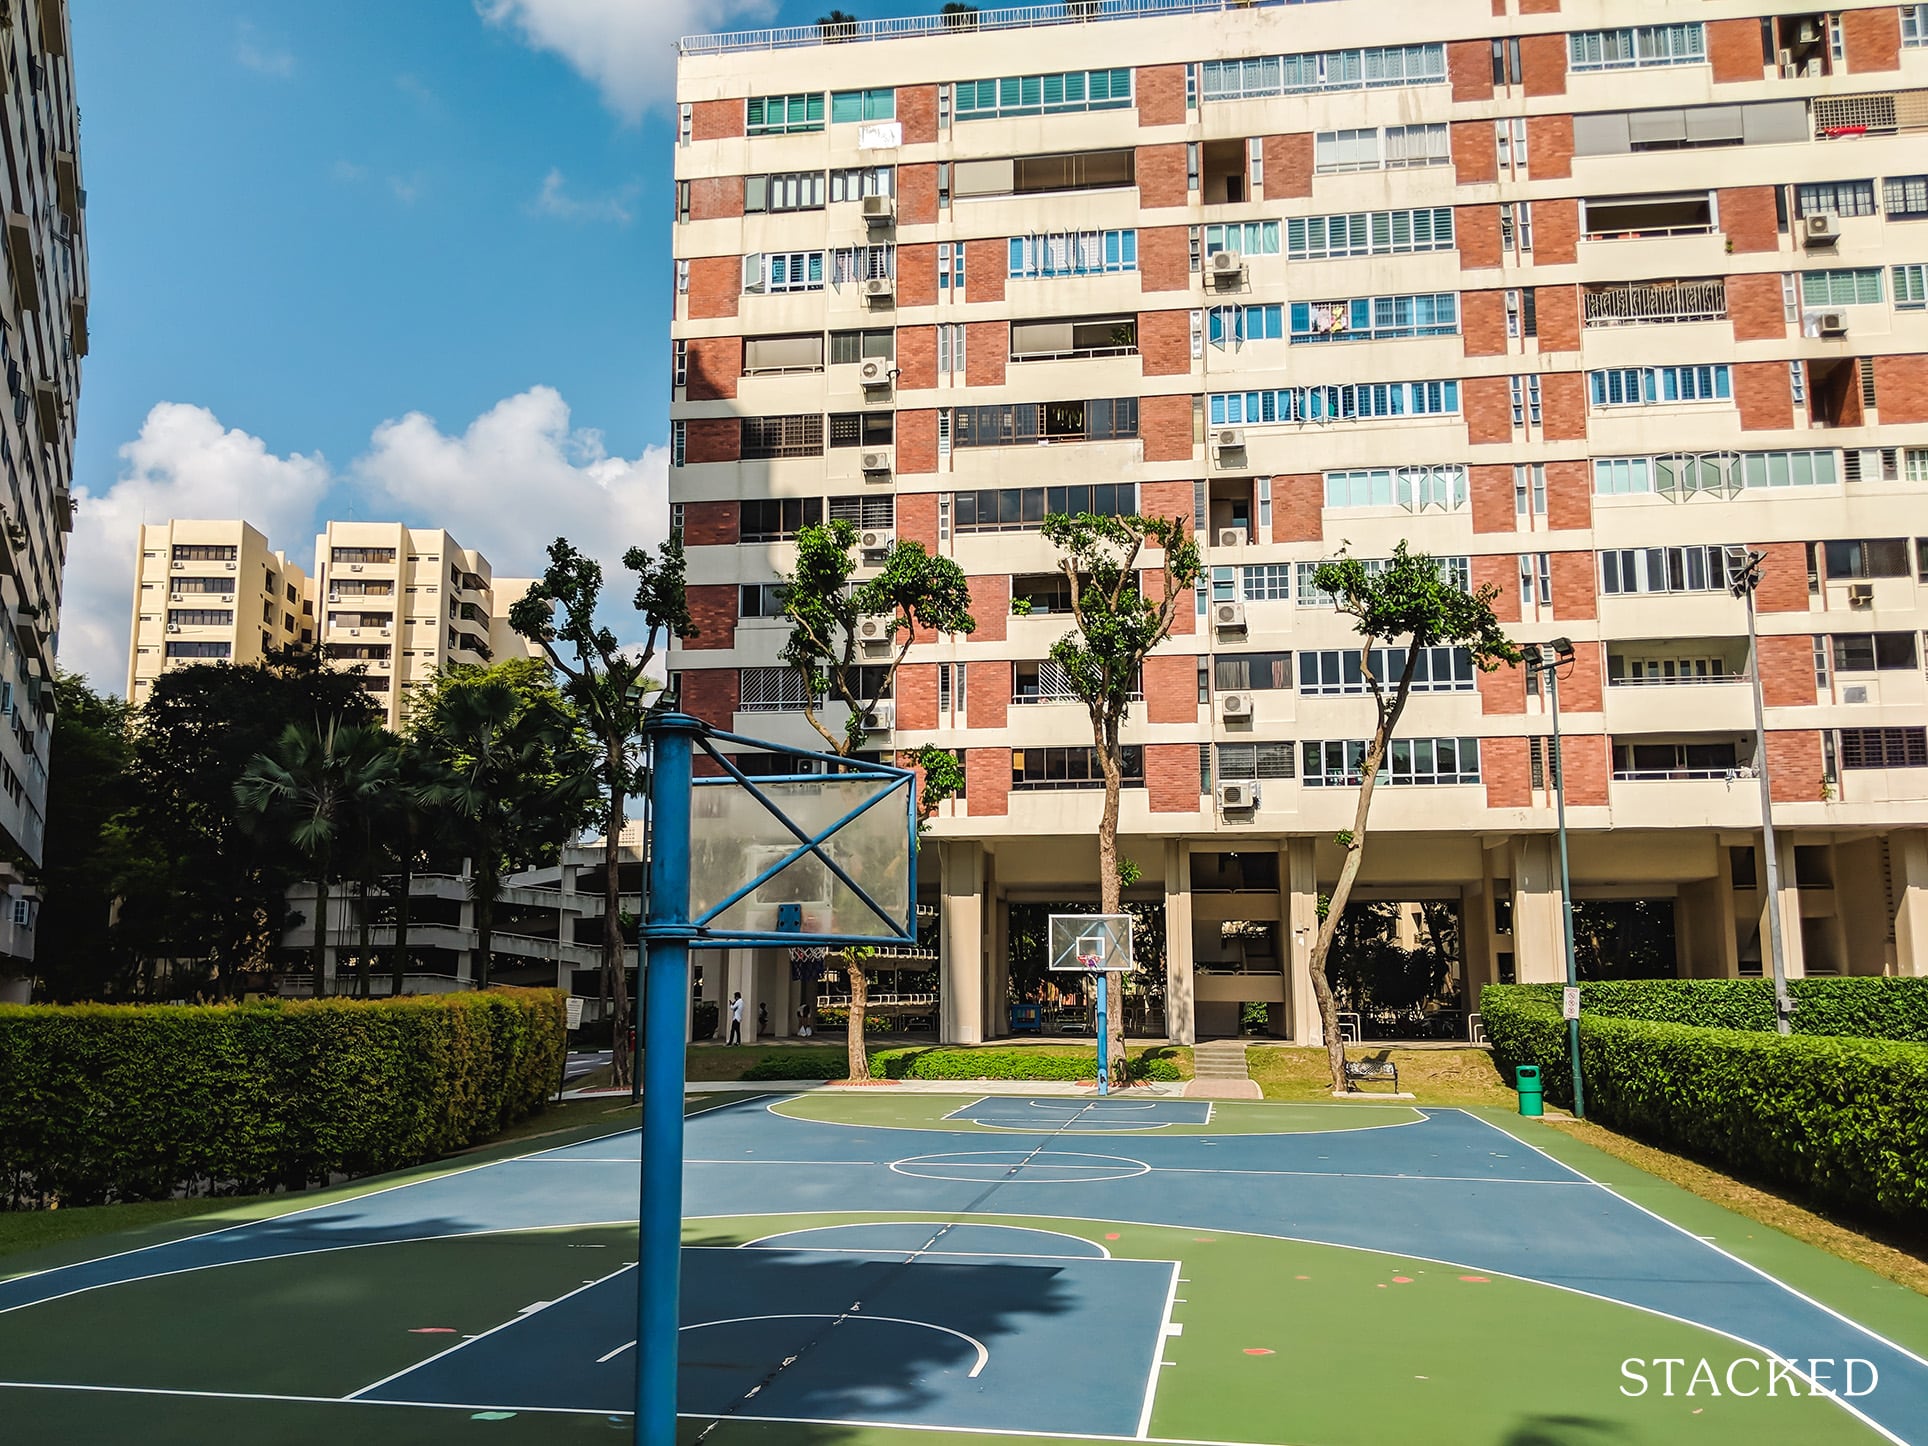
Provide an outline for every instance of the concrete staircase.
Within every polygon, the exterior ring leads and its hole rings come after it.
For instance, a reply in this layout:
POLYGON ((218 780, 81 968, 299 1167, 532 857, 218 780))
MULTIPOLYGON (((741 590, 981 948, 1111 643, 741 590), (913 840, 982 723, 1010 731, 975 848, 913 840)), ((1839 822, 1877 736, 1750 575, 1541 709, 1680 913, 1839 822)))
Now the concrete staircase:
POLYGON ((1245 1043, 1241 1038, 1203 1042, 1194 1047, 1195 1078, 1186 1085, 1186 1097, 1232 1099, 1257 1099, 1262 1097, 1259 1085, 1250 1078, 1247 1067, 1245 1043))

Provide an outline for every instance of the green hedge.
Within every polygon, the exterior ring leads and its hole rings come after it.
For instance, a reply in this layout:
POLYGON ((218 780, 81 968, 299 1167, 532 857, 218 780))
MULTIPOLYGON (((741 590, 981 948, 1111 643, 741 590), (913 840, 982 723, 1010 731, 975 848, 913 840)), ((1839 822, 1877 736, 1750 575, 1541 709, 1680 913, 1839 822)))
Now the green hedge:
MULTIPOLYGON (((1928 1137, 1928 1048, 1914 1042, 1807 1034, 1783 1039, 1769 1030, 1712 1028, 1593 1012, 1593 986, 1586 986, 1579 1049, 1589 1117, 1653 1142, 1755 1175, 1775 1179, 1835 1201, 1928 1222, 1928 1158, 1913 1143, 1928 1137)), ((1571 1105, 1570 1069, 1556 986, 1489 987, 1482 996, 1482 1014, 1504 1077, 1520 1063, 1540 1064, 1547 1097, 1571 1105)), ((1807 981, 1827 988, 1847 981, 1807 981)))
MULTIPOLYGON (((1065 1081, 1096 1080, 1097 1069, 1096 1049, 1067 1055, 1049 1054, 1037 1049, 971 1049, 910 1047, 872 1051, 868 1057, 874 1078, 936 1080, 1032 1080, 1065 1081)), ((741 1074, 742 1080, 839 1079, 847 1076, 847 1055, 840 1049, 773 1050, 741 1074)), ((1129 1055, 1132 1079, 1170 1081, 1182 1078, 1177 1062, 1162 1051, 1129 1055)))
MULTIPOLYGON (((1772 983, 1766 979, 1716 980, 1662 979, 1582 983, 1583 1012, 1590 1016, 1621 1017, 1706 1027, 1767 1032, 1775 1029, 1772 983)), ((1819 1036, 1847 1036, 1928 1043, 1928 978, 1847 977, 1792 979, 1788 986, 1796 1007, 1791 1025, 1796 1033, 1819 1036)), ((1544 999, 1557 1008, 1560 984, 1489 986, 1481 998, 1484 1012, 1488 995, 1519 991, 1544 999)))
POLYGON ((561 1076, 565 1018, 562 996, 554 991, 502 990, 375 1001, 330 1000, 224 1006, 0 1006, 0 1208, 109 1203, 204 1194, 248 1194, 399 1168, 481 1141, 538 1109, 561 1076))

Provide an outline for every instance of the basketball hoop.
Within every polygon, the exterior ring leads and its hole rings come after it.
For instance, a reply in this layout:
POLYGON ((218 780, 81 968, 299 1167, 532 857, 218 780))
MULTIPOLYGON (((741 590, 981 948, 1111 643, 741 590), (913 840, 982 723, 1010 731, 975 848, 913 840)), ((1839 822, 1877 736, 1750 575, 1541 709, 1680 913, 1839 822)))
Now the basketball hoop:
POLYGON ((826 961, 829 951, 827 946, 800 946, 789 949, 792 964, 821 964, 826 961))

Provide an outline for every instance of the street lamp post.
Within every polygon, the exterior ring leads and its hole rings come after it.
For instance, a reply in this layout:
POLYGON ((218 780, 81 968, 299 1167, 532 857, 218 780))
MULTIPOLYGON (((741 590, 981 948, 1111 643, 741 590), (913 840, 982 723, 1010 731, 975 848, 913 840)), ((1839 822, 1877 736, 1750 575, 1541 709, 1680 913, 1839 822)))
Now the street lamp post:
MULTIPOLYGON (((1571 641, 1563 637, 1539 646, 1538 661, 1530 665, 1547 682, 1552 728, 1550 762, 1555 800, 1560 869, 1565 980, 1568 989, 1577 988, 1577 968, 1564 794, 1564 776, 1559 716, 1558 669, 1573 662, 1575 654, 1571 641)), ((1567 1020, 1573 1094, 1573 1112, 1576 1118, 1584 1118, 1584 1094, 1580 1056, 1578 1018, 1567 1020)))
POLYGON ((1782 1036, 1790 1035, 1793 1004, 1787 988, 1776 839, 1772 817, 1772 793, 1767 761, 1764 703, 1758 648, 1755 591, 1759 584, 1765 555, 1758 551, 1735 548, 1727 553, 1731 592, 1744 601, 1748 631, 1748 654, 1755 732, 1755 772, 1760 795, 1769 940, 1777 1029, 1782 1036))

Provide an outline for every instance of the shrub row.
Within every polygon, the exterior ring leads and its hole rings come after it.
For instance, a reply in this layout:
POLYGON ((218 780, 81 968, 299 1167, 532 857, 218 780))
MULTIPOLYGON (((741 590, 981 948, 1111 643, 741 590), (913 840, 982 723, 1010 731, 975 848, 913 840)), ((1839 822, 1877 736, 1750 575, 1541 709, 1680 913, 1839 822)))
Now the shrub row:
MULTIPOLYGON (((1593 981, 1582 985, 1583 1014, 1752 1031, 1774 1031, 1775 1020, 1772 982, 1765 979, 1678 980, 1593 981)), ((1847 977, 1792 979, 1788 986, 1796 1007, 1791 1026, 1796 1033, 1819 1036, 1848 1036, 1928 1043, 1928 978, 1847 977)), ((1489 992, 1523 991, 1557 1006, 1560 984, 1492 986, 1489 992)))
MULTIPOLYGON (((914 1047, 873 1051, 868 1055, 873 1076, 892 1079, 949 1080, 1017 1080, 1064 1081, 1095 1080, 1097 1072, 1096 1049, 1070 1054, 1048 1054, 1036 1049, 960 1049, 914 1047)), ((839 1079, 847 1076, 847 1057, 842 1049, 773 1050, 741 1074, 744 1081, 802 1079, 839 1079)), ((1132 1079, 1168 1081, 1182 1078, 1176 1061, 1158 1052, 1131 1054, 1130 1071, 1132 1079)))
POLYGON ((538 1109, 560 1078, 565 1022, 562 996, 552 991, 505 990, 376 1001, 331 1000, 222 1006, 0 1006, 0 1208, 109 1203, 187 1195, 256 1193, 403 1167, 476 1143, 538 1109))
MULTIPOLYGON (((1911 1143, 1928 1137, 1928 1047, 1912 1042, 1726 1029, 1593 1014, 1590 996, 1580 1023, 1580 1053, 1588 1116, 1642 1138, 1756 1176, 1783 1181, 1830 1200, 1928 1222, 1928 1158, 1911 1143)), ((1571 1104, 1570 1067, 1557 994, 1535 988, 1489 988, 1482 997, 1482 1013, 1505 1078, 1521 1063, 1539 1063, 1548 1097, 1571 1104)))

